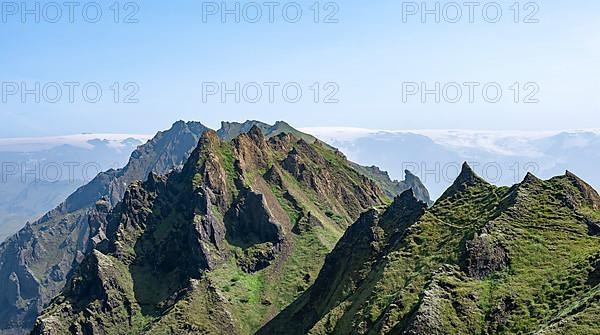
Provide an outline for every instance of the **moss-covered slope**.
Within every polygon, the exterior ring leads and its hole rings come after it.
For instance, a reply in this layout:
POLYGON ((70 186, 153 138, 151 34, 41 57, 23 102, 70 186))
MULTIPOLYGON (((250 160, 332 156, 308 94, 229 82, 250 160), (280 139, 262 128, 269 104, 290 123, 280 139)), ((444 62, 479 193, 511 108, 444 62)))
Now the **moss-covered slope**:
POLYGON ((493 186, 478 178, 466 164, 459 178, 432 208, 425 211, 422 204, 406 193, 385 210, 367 212, 350 228, 327 259, 314 285, 292 304, 260 330, 259 334, 581 334, 600 334, 600 286, 600 238, 597 231, 600 218, 600 197, 592 188, 571 173, 544 182, 530 175, 521 183, 510 188, 493 186), (419 211, 425 212, 419 217, 414 217, 419 211))

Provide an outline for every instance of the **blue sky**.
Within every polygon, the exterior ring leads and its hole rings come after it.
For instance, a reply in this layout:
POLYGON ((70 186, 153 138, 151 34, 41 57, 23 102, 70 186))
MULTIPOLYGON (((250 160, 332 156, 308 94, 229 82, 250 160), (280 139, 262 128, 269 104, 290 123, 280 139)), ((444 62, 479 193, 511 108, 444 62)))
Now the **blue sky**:
MULTIPOLYGON (((313 1, 296 1, 304 13, 296 24, 285 21, 294 18, 293 6, 284 18, 281 8, 290 2, 279 2, 271 24, 262 1, 263 17, 258 23, 236 22, 230 14, 224 24, 218 15, 203 17, 207 4, 199 1, 146 1, 124 8, 126 2, 120 2, 119 23, 114 23, 113 1, 97 2, 103 14, 97 23, 86 22, 94 13, 84 18, 81 12, 85 2, 75 9, 74 23, 70 23, 66 7, 58 23, 47 22, 55 15, 50 7, 37 24, 32 14, 21 23, 20 11, 14 15, 4 4, 0 27, 0 72, 6 102, 0 100, 0 137, 36 136, 96 132, 150 133, 166 128, 178 119, 197 120, 216 128, 221 120, 259 119, 269 122, 285 120, 297 126, 348 126, 390 129, 414 129, 455 128, 489 130, 551 130, 600 127, 600 33, 600 3, 586 0, 572 4, 554 0, 538 2, 537 23, 522 23, 535 7, 523 8, 528 1, 520 2, 519 23, 514 22, 513 1, 496 1, 504 13, 497 23, 488 23, 485 19, 494 17, 492 9, 485 18, 481 13, 484 2, 475 9, 474 23, 470 23, 466 11, 458 23, 436 22, 431 14, 423 24, 419 15, 408 16, 403 23, 403 1, 344 1, 325 7, 327 1, 319 2, 319 23, 315 23, 313 1), (33 95, 7 95, 6 91, 15 83, 29 86, 78 81, 73 104, 68 101, 66 87, 58 103, 50 103, 43 98, 37 104, 33 95), (403 97, 403 83, 425 83, 428 88, 454 83, 462 84, 463 96, 457 103, 435 102, 431 95, 424 104, 419 95, 403 97), (230 94, 224 104, 219 95, 203 97, 203 83, 224 83, 230 88, 258 82, 264 95, 256 104, 245 101, 243 96, 238 104, 230 94), (103 94, 98 104, 85 101, 79 89, 86 83, 97 83, 103 94), (479 88, 493 82, 502 89, 503 95, 498 103, 485 102, 479 88), (302 89, 302 98, 296 104, 284 100, 279 89, 290 82, 302 89), (466 82, 478 82, 473 103, 468 102, 466 82), (273 103, 269 102, 265 82, 277 83, 273 103), (137 87, 139 91, 135 96, 139 103, 126 104, 121 101, 137 87), (521 101, 537 89, 538 103, 526 104, 521 101), (321 22, 338 7, 337 23, 321 22), (121 22, 137 8, 137 24, 121 22), (326 96, 336 91, 337 103, 322 103, 326 96), (120 92, 118 104, 113 101, 115 90, 120 92), (518 104, 513 101, 515 90, 520 92, 518 104), (319 92, 319 103, 314 102, 314 92, 319 92)), ((248 96, 254 96, 254 86, 249 85, 248 96)), ((27 8, 34 8, 36 2, 28 1, 27 8)), ((428 1, 427 8, 434 8, 436 2, 428 1)), ((228 8, 234 8, 235 2, 227 1, 228 8)), ((254 15, 249 6, 248 18, 254 15)))

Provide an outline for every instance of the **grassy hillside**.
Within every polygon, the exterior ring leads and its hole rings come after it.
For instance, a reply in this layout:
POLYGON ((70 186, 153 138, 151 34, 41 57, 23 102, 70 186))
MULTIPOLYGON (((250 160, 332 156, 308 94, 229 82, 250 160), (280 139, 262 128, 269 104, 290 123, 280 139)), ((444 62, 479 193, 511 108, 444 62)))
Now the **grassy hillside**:
POLYGON ((421 210, 422 206, 416 199, 407 201, 408 194, 398 198, 390 208, 365 217, 350 228, 328 258, 314 286, 261 330, 261 334, 599 334, 599 283, 600 241, 598 234, 600 196, 586 184, 571 173, 544 182, 530 175, 521 183, 511 188, 491 186, 475 175, 466 165, 459 178, 434 206, 417 219, 407 213, 421 210))

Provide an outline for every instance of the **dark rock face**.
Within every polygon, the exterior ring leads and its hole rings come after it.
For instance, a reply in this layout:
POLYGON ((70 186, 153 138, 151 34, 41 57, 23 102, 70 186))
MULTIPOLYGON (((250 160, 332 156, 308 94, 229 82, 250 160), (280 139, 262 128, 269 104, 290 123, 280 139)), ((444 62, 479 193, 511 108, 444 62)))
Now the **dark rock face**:
POLYGON ((277 245, 283 241, 283 230, 281 224, 274 221, 264 200, 264 196, 250 191, 246 191, 236 202, 225 219, 226 221, 228 239, 235 245, 239 245, 243 247, 270 242, 274 245, 277 245))
POLYGON ((311 182, 311 175, 305 175, 306 167, 301 161, 299 152, 294 148, 287 156, 283 161, 282 165, 284 169, 290 173, 295 177, 304 181, 307 183, 311 182))
POLYGON ((219 252, 223 249, 222 244, 226 237, 226 232, 224 223, 219 221, 213 214, 217 207, 216 203, 218 202, 217 197, 208 187, 202 186, 196 193, 194 216, 193 221, 195 224, 193 231, 188 235, 189 243, 194 246, 192 255, 193 263, 198 264, 199 270, 207 268, 210 269, 214 268, 220 260, 219 252), (215 250, 211 251, 209 247, 202 241, 210 243, 209 245, 214 246, 215 250))
POLYGON ((600 258, 599 258, 592 262, 592 266, 593 268, 591 272, 589 274, 587 284, 593 287, 594 287, 599 284, 600 284, 600 258))
MULTIPOLYGON (((70 294, 79 295, 84 295, 90 298, 90 300, 97 299, 108 299, 107 287, 105 287, 101 279, 99 260, 98 257, 103 257, 94 251, 86 261, 82 263, 80 270, 82 277, 72 281, 66 289, 70 294)), ((113 305, 109 302, 106 302, 108 306, 113 305)))
POLYGON ((588 233, 593 236, 600 236, 600 222, 595 221, 589 218, 586 218, 586 223, 588 226, 588 233))
POLYGON ((323 227, 323 225, 318 218, 314 216, 309 212, 306 214, 302 215, 292 230, 295 234, 300 234, 308 232, 318 227, 323 227))
POLYGON ((279 187, 283 187, 284 186, 282 177, 281 173, 278 168, 274 165, 266 172, 266 173, 264 177, 266 181, 271 183, 274 184, 279 187))
POLYGON ((108 223, 108 219, 107 217, 111 209, 110 204, 107 199, 103 198, 97 202, 94 210, 90 210, 88 217, 88 222, 90 229, 90 239, 92 243, 92 248, 98 247, 102 242, 106 240, 106 231, 108 223))
POLYGON ((494 238, 490 231, 493 227, 493 224, 488 224, 480 233, 476 234, 472 240, 466 243, 466 255, 467 271, 470 276, 480 279, 482 279, 492 274, 505 268, 509 262, 509 258, 506 249, 497 241, 494 238))
POLYGON ((278 251, 278 247, 269 242, 253 246, 244 250, 242 256, 237 258, 238 263, 241 269, 245 272, 250 273, 254 273, 266 268, 272 264, 276 257, 278 251))
POLYGON ((421 200, 427 203, 428 205, 432 205, 433 202, 431 201, 429 192, 419 178, 413 174, 409 170, 405 170, 405 179, 403 183, 409 188, 412 189, 414 194, 416 198, 421 200))
POLYGON ((275 222, 273 216, 270 212, 263 195, 255 193, 251 191, 244 191, 231 208, 225 218, 227 233, 226 231, 227 238, 232 244, 244 248, 244 255, 237 261, 244 272, 256 272, 269 266, 281 249, 285 239, 282 224, 275 222))

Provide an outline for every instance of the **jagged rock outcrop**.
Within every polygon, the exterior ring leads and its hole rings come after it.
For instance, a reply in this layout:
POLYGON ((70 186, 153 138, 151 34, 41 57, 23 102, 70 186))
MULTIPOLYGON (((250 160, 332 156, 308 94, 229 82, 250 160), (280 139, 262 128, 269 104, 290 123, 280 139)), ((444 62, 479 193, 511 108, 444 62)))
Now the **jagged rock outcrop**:
POLYGON ((469 188, 478 184, 485 183, 481 177, 477 176, 471 167, 465 162, 462 166, 461 172, 450 187, 444 192, 438 201, 444 200, 461 194, 468 190, 469 188))
POLYGON ((368 167, 364 167, 354 163, 354 168, 356 169, 366 176, 378 182, 380 186, 388 196, 392 198, 400 194, 409 189, 412 189, 416 197, 429 205, 433 205, 429 192, 420 179, 409 170, 405 170, 405 178, 403 181, 391 180, 388 173, 375 166, 368 167))
POLYGON ((528 174, 523 182, 512 187, 495 187, 480 179, 466 163, 458 179, 431 208, 408 220, 400 215, 407 210, 396 201, 383 215, 374 210, 365 213, 348 230, 329 256, 313 287, 259 330, 258 334, 488 334, 583 334, 596 332, 600 313, 600 292, 598 288, 598 256, 600 252, 600 239, 588 232, 587 222, 600 214, 594 205, 597 193, 581 180, 570 173, 545 181, 528 174))
POLYGON ((263 194, 259 194, 245 189, 233 205, 225 218, 228 227, 227 231, 228 237, 234 244, 242 246, 259 244, 270 242, 276 245, 282 242, 284 233, 282 223, 274 221, 273 216, 270 212, 263 194))
POLYGON ((429 192, 418 177, 408 170, 405 170, 405 180, 402 182, 398 182, 404 184, 408 187, 413 190, 416 198, 425 201, 428 205, 432 205, 433 201, 431 200, 429 192))
POLYGON ((494 224, 490 223, 483 228, 480 232, 476 233, 473 239, 466 242, 466 255, 467 271, 470 276, 480 279, 482 279, 492 274, 505 268, 509 262, 509 258, 506 250, 502 244, 494 236, 494 224))
POLYGON ((302 213, 296 224, 292 230, 294 233, 299 234, 305 233, 313 230, 316 228, 322 228, 324 227, 320 220, 309 212, 307 213, 302 213))
POLYGON ((591 186, 571 172, 567 171, 566 176, 578 189, 582 196, 585 201, 585 203, 591 207, 595 210, 600 209, 600 196, 591 186))
POLYGON ((105 197, 96 202, 95 208, 89 211, 88 217, 88 221, 90 232, 89 234, 91 242, 91 247, 94 248, 98 247, 102 242, 106 240, 106 233, 108 222, 107 217, 111 209, 111 205, 105 197))
POLYGON ((586 223, 588 226, 588 232, 590 235, 599 236, 600 236, 600 222, 593 220, 595 219, 588 218, 586 219, 586 223))

